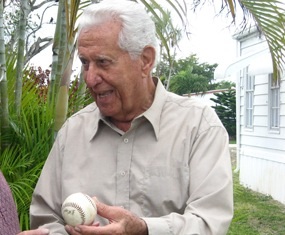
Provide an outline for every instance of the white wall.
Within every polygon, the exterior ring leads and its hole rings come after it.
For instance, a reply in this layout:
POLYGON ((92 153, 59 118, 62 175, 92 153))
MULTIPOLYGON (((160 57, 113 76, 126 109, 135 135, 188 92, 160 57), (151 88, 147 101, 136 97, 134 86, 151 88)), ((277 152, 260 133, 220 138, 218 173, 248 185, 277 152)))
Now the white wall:
POLYGON ((268 83, 269 79, 268 74, 273 72, 271 58, 265 39, 258 34, 258 32, 253 30, 250 33, 241 35, 239 34, 233 36, 237 41, 237 59, 224 66, 226 70, 221 67, 217 72, 218 75, 223 75, 224 79, 227 79, 229 75, 233 76, 236 82, 237 108, 237 161, 236 171, 239 171, 241 184, 251 189, 273 197, 275 199, 285 204, 285 187, 284 183, 285 175, 285 76, 281 77, 280 88, 280 129, 272 131, 269 127, 269 99, 268 95, 269 87, 268 83), (245 88, 244 84, 245 80, 240 70, 247 66, 249 66, 249 75, 255 75, 253 107, 253 129, 245 128, 245 88))
MULTIPOLYGON (((240 180, 241 184, 254 190, 271 196, 275 199, 285 204, 285 188, 284 184, 285 170, 285 80, 283 76, 280 83, 280 126, 279 131, 272 131, 269 127, 269 119, 268 74, 260 74, 255 76, 253 117, 253 128, 248 130, 245 126, 245 118, 244 114, 245 106, 244 86, 240 86, 240 139, 239 154, 240 180)), ((243 77, 240 82, 244 82, 243 77)))

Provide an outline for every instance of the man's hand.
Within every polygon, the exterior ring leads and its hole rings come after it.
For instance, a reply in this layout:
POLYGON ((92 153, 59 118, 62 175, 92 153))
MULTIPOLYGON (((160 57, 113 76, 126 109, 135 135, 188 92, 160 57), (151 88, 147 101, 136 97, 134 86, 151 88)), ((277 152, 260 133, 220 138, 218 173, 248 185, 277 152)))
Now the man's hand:
POLYGON ((16 235, 47 235, 49 234, 49 230, 48 229, 40 228, 39 229, 26 231, 21 232, 18 234, 16 235))
POLYGON ((115 234, 126 235, 148 235, 147 226, 145 222, 134 214, 120 207, 109 206, 100 202, 95 198, 92 199, 96 202, 97 208, 97 213, 102 217, 106 218, 109 222, 109 224, 105 226, 100 226, 97 224, 92 226, 80 225, 74 228, 70 226, 66 226, 67 232, 72 235, 86 235, 90 234, 99 235, 111 235, 115 234))

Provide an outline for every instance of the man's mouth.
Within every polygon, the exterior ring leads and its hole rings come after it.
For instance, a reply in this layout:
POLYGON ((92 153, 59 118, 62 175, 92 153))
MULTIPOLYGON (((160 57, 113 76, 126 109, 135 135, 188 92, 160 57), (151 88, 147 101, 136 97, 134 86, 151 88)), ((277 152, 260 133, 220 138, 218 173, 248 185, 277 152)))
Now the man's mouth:
POLYGON ((98 94, 99 98, 104 98, 112 94, 113 92, 113 90, 108 91, 104 92, 98 94))

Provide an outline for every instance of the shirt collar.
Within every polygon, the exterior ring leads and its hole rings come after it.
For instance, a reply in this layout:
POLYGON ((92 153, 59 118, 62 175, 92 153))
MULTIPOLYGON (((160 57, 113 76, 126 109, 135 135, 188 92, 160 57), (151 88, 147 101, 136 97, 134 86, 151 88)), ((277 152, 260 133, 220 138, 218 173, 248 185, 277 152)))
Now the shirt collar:
POLYGON ((153 128, 155 133, 156 139, 158 139, 160 127, 160 121, 163 108, 164 105, 167 97, 167 92, 164 87, 161 81, 156 77, 153 78, 153 79, 156 84, 156 87, 154 100, 152 104, 149 109, 145 111, 142 115, 150 122, 153 128))
MULTIPOLYGON (((160 127, 160 120, 164 104, 167 96, 167 92, 164 87, 161 81, 156 77, 153 78, 153 79, 156 86, 155 94, 153 102, 149 109, 147 110, 138 117, 137 118, 144 116, 148 121, 149 121, 153 128, 156 138, 157 139, 158 139, 160 127)), ((104 124, 103 123, 107 124, 108 122, 105 117, 101 114, 98 108, 95 109, 96 114, 94 118, 92 134, 90 131, 90 141, 97 133, 100 125, 104 124)), ((94 102, 95 106, 97 105, 94 102)))
POLYGON ((93 116, 91 121, 91 125, 86 127, 89 128, 86 130, 88 134, 89 138, 87 138, 91 141, 92 139, 96 134, 98 130, 102 114, 101 116, 101 114, 95 102, 94 102, 89 106, 93 107, 93 111, 92 111, 94 115, 91 116, 93 116))

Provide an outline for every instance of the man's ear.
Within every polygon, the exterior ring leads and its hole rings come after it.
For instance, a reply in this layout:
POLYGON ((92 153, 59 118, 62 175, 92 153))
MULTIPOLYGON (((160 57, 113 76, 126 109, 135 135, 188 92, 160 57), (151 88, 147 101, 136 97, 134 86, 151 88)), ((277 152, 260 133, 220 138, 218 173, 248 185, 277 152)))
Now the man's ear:
POLYGON ((155 49, 151 46, 146 46, 143 50, 142 55, 141 53, 142 65, 142 72, 147 76, 149 75, 154 65, 155 61, 155 49))

